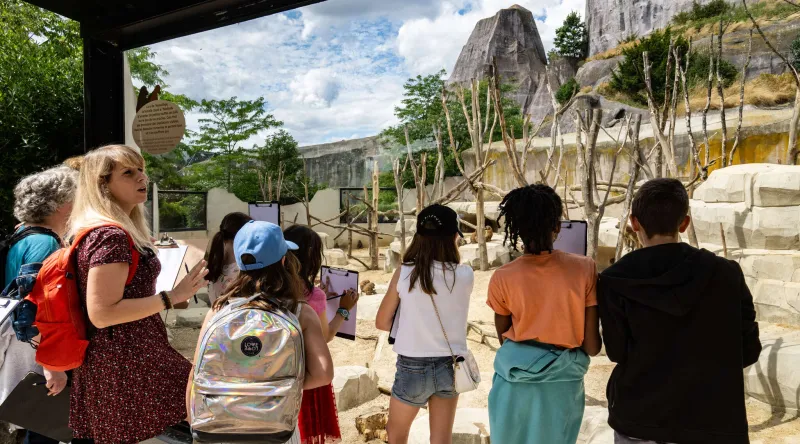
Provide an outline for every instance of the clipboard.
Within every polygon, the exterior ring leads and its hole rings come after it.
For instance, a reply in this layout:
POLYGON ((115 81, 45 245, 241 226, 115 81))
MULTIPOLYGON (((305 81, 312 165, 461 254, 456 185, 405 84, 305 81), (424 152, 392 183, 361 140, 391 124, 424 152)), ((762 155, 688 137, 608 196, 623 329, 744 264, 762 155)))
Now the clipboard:
POLYGON ((4 322, 22 301, 21 299, 17 299, 5 297, 0 297, 0 323, 4 322))
POLYGON ((56 396, 47 396, 49 391, 46 387, 46 378, 31 371, 13 390, 0 407, 0 419, 20 427, 62 442, 70 442, 73 438, 71 430, 68 425, 70 410, 70 384, 56 396))
POLYGON ((388 339, 388 342, 391 346, 395 343, 399 327, 401 311, 400 303, 398 306, 393 317, 392 325, 390 331, 388 339))
MULTIPOLYGON (((359 291, 358 281, 359 275, 357 271, 350 270, 326 266, 321 266, 320 282, 325 282, 329 276, 331 281, 331 286, 328 290, 337 294, 334 296, 327 297, 326 306, 326 311, 329 323, 333 319, 339 307, 339 298, 344 295, 345 291, 349 289, 353 289, 359 291)), ((337 337, 354 341, 355 337, 357 321, 357 305, 350 310, 349 320, 343 322, 339 330, 336 334, 337 337)))
POLYGON ((178 245, 177 247, 157 248, 158 258, 161 264, 161 270, 157 278, 156 285, 156 292, 169 291, 173 289, 180 271, 180 267, 188 250, 188 246, 184 245, 178 245))
POLYGON ((281 222, 281 218, 280 203, 277 201, 272 201, 270 202, 249 202, 248 207, 249 215, 253 220, 269 222, 280 226, 281 222))
POLYGON ((570 220, 561 222, 561 230, 553 245, 553 248, 566 252, 585 256, 587 253, 588 244, 587 240, 588 226, 587 222, 582 220, 570 220))

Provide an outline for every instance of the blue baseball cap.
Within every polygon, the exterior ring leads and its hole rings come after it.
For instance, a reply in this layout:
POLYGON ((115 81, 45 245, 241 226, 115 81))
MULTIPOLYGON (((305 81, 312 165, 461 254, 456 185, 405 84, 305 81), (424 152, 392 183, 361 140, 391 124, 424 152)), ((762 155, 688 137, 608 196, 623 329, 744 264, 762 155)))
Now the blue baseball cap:
POLYGON ((249 271, 262 269, 280 261, 286 254, 288 250, 295 250, 299 248, 295 243, 285 240, 282 230, 279 226, 268 222, 251 220, 242 227, 235 236, 233 246, 236 262, 240 270, 249 271), (249 254, 255 257, 256 263, 246 265, 241 261, 244 254, 249 254))

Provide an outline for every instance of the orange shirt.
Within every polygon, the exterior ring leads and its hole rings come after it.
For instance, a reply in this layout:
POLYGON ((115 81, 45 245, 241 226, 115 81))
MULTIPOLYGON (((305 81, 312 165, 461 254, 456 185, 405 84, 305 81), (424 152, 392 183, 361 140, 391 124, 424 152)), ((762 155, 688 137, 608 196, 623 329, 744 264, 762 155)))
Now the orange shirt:
POLYGON ((597 305, 596 288, 597 274, 595 262, 590 258, 554 250, 553 252, 536 255, 527 254, 497 269, 489 283, 487 304, 499 315, 512 316, 512 327, 503 336, 515 342, 531 340, 568 348, 576 348, 582 345, 584 338, 585 308, 597 305))

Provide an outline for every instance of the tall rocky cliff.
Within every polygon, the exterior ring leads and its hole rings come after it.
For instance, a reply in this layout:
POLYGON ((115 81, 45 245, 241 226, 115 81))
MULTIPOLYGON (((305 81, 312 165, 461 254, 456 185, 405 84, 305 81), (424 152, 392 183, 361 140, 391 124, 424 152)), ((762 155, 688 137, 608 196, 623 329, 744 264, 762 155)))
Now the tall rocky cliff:
MULTIPOLYGON (((617 46, 620 41, 631 35, 643 36, 657 29, 666 27, 674 16, 680 12, 691 9, 693 1, 703 4, 707 4, 712 0, 586 0, 586 9, 585 18, 589 31, 590 55, 601 53, 617 46)), ((739 3, 739 0, 725 0, 732 4, 739 3)))
MULTIPOLYGON (((507 9, 502 9, 494 16, 479 21, 461 52, 448 82, 466 85, 473 79, 482 79, 489 75, 493 57, 496 57, 501 82, 514 85, 515 89, 507 96, 513 99, 522 107, 523 111, 532 115, 533 121, 537 122, 552 110, 546 79, 547 56, 532 13, 521 6, 515 5, 507 9)), ((568 60, 560 60, 551 67, 552 85, 556 88, 562 83, 575 75, 576 62, 568 60)))

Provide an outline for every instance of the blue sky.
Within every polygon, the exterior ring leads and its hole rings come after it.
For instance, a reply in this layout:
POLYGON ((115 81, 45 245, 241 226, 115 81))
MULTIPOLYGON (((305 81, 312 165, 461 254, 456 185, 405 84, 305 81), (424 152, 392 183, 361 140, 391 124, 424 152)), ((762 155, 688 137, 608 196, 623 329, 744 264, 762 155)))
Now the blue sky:
MULTIPOLYGON (((433 73, 443 68, 449 72, 477 22, 515 3, 492 0, 328 0, 322 3, 224 28, 153 45, 157 62, 170 72, 166 79, 171 92, 186 94, 191 97, 219 99, 234 96, 248 100, 264 95, 272 112, 302 145, 314 144, 374 135, 395 122, 393 109, 402 100, 403 84, 409 77, 433 73)), ((571 10, 584 11, 584 0, 522 0, 515 2, 533 12, 546 49, 551 48, 555 30, 571 10)), ((186 116, 188 127, 196 129, 199 115, 191 114, 186 116)))

